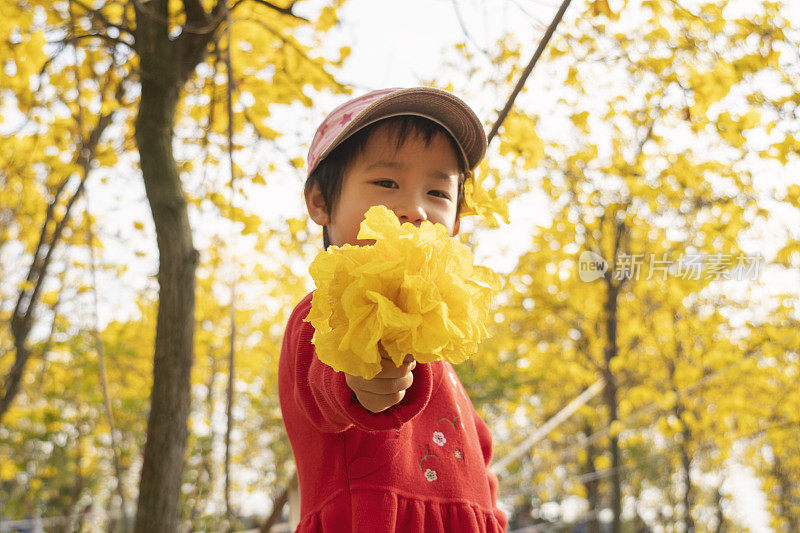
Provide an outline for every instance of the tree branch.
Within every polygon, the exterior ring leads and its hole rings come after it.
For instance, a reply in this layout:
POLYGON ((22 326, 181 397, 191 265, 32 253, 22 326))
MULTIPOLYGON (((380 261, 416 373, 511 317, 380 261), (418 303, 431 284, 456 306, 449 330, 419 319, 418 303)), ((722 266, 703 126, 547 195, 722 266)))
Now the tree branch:
POLYGON ((192 25, 206 25, 209 21, 208 13, 204 9, 199 0, 182 0, 186 15, 187 26, 192 25))
POLYGON ((453 5, 456 16, 458 22, 461 27, 463 33, 467 40, 479 51, 486 57, 492 59, 490 55, 487 50, 480 46, 477 42, 472 36, 467 28, 462 16, 461 11, 458 4, 458 0, 452 0, 453 5))
POLYGON ((82 8, 92 17, 97 17, 104 27, 109 27, 117 29, 118 31, 126 33, 132 37, 134 36, 134 31, 126 25, 120 25, 112 23, 101 11, 91 8, 79 0, 70 0, 70 2, 82 8))
POLYGON ((487 137, 490 144, 513 106, 515 99, 521 91, 526 81, 539 59, 561 20, 571 0, 564 0, 555 16, 547 29, 530 61, 521 75, 514 89, 508 99, 504 108, 500 113, 498 118, 487 137))
POLYGON ((267 0, 237 0, 231 8, 231 12, 239 5, 247 1, 251 1, 270 8, 279 13, 290 16, 298 20, 309 22, 309 20, 294 13, 293 8, 296 2, 294 1, 286 7, 279 6, 267 0))
POLYGON ((115 38, 103 33, 91 33, 87 34, 75 35, 59 40, 51 41, 47 42, 50 44, 61 43, 66 44, 76 42, 82 39, 95 37, 109 42, 115 44, 120 44, 125 46, 132 51, 135 51, 134 44, 126 41, 120 38, 115 38))

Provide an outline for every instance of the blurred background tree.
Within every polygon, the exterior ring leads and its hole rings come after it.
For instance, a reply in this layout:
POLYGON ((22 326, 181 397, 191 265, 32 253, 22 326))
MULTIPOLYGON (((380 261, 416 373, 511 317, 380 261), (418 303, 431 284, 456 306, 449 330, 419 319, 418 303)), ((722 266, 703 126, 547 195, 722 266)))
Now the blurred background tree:
MULTIPOLYGON (((66 276, 71 268, 90 270, 88 262, 74 264, 58 261, 68 253, 85 259, 97 244, 91 237, 92 221, 85 184, 103 168, 141 168, 158 244, 158 296, 140 308, 155 316, 154 356, 149 378, 130 392, 149 395, 150 401, 126 405, 143 407, 148 418, 147 429, 128 426, 128 434, 138 436, 137 451, 144 445, 136 523, 136 531, 176 531, 186 446, 196 319, 204 320, 204 308, 195 313, 195 266, 198 261, 188 206, 202 210, 206 201, 241 234, 258 234, 261 218, 234 205, 233 195, 267 183, 261 174, 244 175, 234 162, 247 144, 275 140, 281 133, 269 127, 270 105, 313 104, 308 92, 345 90, 328 71, 347 57, 347 47, 331 58, 315 54, 323 35, 335 24, 340 1, 316 7, 313 21, 293 12, 295 5, 253 1, 185 2, 20 2, 4 1, 2 91, 17 124, 3 138, 4 240, 20 244, 12 251, 12 264, 30 264, 26 274, 16 267, 3 285, 14 305, 4 318, 8 348, 3 357, 4 383, 0 396, 0 412, 6 433, 15 427, 10 422, 39 417, 24 414, 32 399, 17 399, 34 354, 41 375, 51 375, 46 357, 55 346, 50 339, 66 333, 84 348, 64 351, 71 366, 91 356, 117 358, 120 354, 107 351, 102 333, 86 346, 96 322, 88 321, 60 330, 55 304, 70 295, 46 291, 56 272, 66 276), (31 343, 37 322, 51 315, 52 336, 34 353, 31 343), (197 164, 192 147, 202 155, 203 179, 199 184, 180 178, 197 164), (73 222, 82 196, 86 230, 73 222), (221 171, 227 167, 230 180, 223 180, 221 171), (177 162, 172 146, 180 147, 177 162)), ((73 495, 52 499, 25 491, 3 505, 12 514, 19 499, 47 502, 47 510, 67 517, 67 528, 81 497, 92 501, 99 487, 82 482, 87 455, 79 436, 109 434, 117 471, 118 503, 125 524, 126 506, 124 484, 125 458, 118 448, 125 431, 82 425, 71 443, 63 444, 79 464, 72 473, 73 495)), ((241 341, 260 366, 275 367, 275 347, 284 315, 264 309, 241 318, 278 321, 257 325, 273 337, 254 339, 247 322, 241 341), (268 356, 252 348, 259 343, 270 351, 268 356)), ((111 401, 75 397, 70 404, 102 406, 111 425, 123 394, 118 390, 111 401)), ((291 279, 284 276, 279 284, 266 278, 256 286, 259 291, 280 288, 281 296, 296 300, 291 279)), ((27 469, 8 466, 5 474, 27 486, 27 478, 14 475, 27 469)), ((283 273, 277 264, 274 271, 263 267, 252 273, 269 278, 283 273)), ((147 359, 150 346, 138 344, 134 353, 147 359)), ((102 288, 81 284, 77 293, 98 292, 102 288)), ((233 375, 233 366, 219 364, 215 371, 233 375)), ((237 314, 231 312, 232 322, 220 326, 232 332, 237 314)), ((143 319, 125 326, 140 329, 148 323, 143 319)), ((100 365, 97 377, 103 385, 108 377, 100 365)), ((250 380, 275 378, 248 372, 250 380)), ((136 230, 145 229, 142 221, 130 221, 136 230)), ((271 233, 258 235, 264 248, 271 233)), ((32 468, 36 477, 36 460, 21 463, 32 468)), ((214 278, 209 284, 229 283, 229 279, 214 278)), ((136 339, 154 339, 150 330, 136 339)), ((288 253, 300 240, 282 248, 288 253)), ((225 351, 231 361, 235 346, 225 351)), ((67 384, 63 374, 54 383, 67 384)))
MULTIPOLYGON (((506 493, 516 494, 515 526, 553 502, 549 519, 561 523, 570 515, 598 533, 602 516, 616 533, 649 512, 642 498, 655 489, 669 521, 686 532, 734 523, 705 479, 719 484, 738 445, 770 447, 763 439, 777 428, 791 427, 790 420, 769 415, 779 397, 778 412, 791 405, 790 387, 779 393, 765 366, 783 377, 797 375, 797 288, 757 301, 756 272, 779 272, 798 260, 792 239, 766 263, 757 235, 763 223, 785 208, 796 209, 796 184, 778 182, 764 170, 775 157, 782 165, 798 154, 797 77, 800 65, 795 42, 799 33, 783 15, 782 4, 648 2, 607 3, 589 2, 572 26, 563 27, 551 47, 548 63, 539 65, 533 77, 543 81, 525 90, 500 131, 498 151, 488 160, 503 171, 504 189, 520 195, 516 204, 535 203, 548 210, 547 222, 534 226, 528 250, 520 258, 499 301, 493 338, 479 357, 457 369, 470 386, 487 393, 484 413, 517 438, 495 449, 499 458, 599 377, 605 391, 549 435, 545 450, 535 448, 509 471, 504 481, 506 493), (604 262, 604 272, 578 272, 589 261, 604 262), (736 283, 753 290, 737 298, 736 283), (643 479, 648 464, 661 466, 643 479)), ((498 42, 488 63, 525 64, 515 35, 498 42)), ((796 506, 778 481, 771 509, 775 514, 796 506)), ((486 59, 463 46, 463 57, 478 73, 486 59)), ((509 92, 519 73, 512 71, 495 85, 509 92)))

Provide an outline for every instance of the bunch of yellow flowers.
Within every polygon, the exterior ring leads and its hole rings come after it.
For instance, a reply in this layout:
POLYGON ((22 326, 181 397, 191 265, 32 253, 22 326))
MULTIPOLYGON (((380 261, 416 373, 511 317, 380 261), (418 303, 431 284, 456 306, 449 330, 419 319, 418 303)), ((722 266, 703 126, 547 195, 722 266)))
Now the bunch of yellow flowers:
POLYGON ((502 287, 501 278, 489 268, 473 265, 473 257, 468 247, 448 235, 445 226, 425 221, 418 227, 408 223, 401 224, 393 212, 384 206, 374 206, 367 211, 357 239, 375 239, 375 245, 331 247, 316 257, 309 269, 316 285, 309 314, 305 320, 315 326, 313 341, 320 360, 336 370, 370 379, 381 371, 379 343, 398 367, 408 353, 421 363, 443 360, 456 364, 462 362, 475 353, 479 342, 487 336, 486 323, 493 294, 502 287))

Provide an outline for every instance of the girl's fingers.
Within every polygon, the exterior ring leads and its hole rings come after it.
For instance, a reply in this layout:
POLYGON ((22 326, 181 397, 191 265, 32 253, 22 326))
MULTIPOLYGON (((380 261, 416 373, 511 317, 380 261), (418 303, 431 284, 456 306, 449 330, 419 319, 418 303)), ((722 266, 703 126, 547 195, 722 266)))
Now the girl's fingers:
POLYGON ((388 395, 378 395, 367 392, 359 394, 358 397, 359 403, 368 410, 374 413, 381 412, 401 402, 405 394, 405 391, 401 391, 397 393, 388 395))
POLYGON ((416 367, 416 362, 413 358, 397 367, 391 359, 382 359, 381 361, 382 369, 380 373, 376 375, 374 379, 383 379, 390 378, 390 379, 402 377, 411 372, 416 367))
MULTIPOLYGON (((367 392, 372 394, 383 395, 395 394, 409 388, 413 382, 413 374, 409 371, 404 374, 393 377, 380 377, 380 374, 374 378, 369 380, 362 378, 358 376, 346 375, 346 381, 349 387, 357 392, 367 392)), ((395 367, 395 371, 400 370, 395 367)))
POLYGON ((413 382, 413 373, 409 372, 407 374, 394 378, 375 378, 371 380, 365 380, 357 385, 359 389, 370 393, 383 395, 396 393, 408 389, 413 382))
MULTIPOLYGON (((380 344, 379 345, 379 353, 381 354, 381 358, 384 360, 392 360, 390 355, 384 350, 380 344)), ((406 354, 406 355, 403 362, 406 363, 410 362, 415 359, 414 358, 412 354, 406 354)))

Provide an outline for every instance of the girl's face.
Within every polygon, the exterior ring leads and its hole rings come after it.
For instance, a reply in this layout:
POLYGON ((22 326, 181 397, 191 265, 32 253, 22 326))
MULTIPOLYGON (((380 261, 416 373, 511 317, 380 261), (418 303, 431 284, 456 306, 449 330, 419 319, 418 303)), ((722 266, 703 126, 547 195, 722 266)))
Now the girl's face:
POLYGON ((459 171, 458 158, 449 140, 442 134, 435 135, 427 146, 422 135, 412 133, 398 149, 395 136, 386 128, 379 127, 369 137, 362 152, 358 154, 345 171, 339 196, 329 217, 323 201, 321 206, 319 189, 316 183, 307 197, 310 216, 318 224, 327 226, 330 243, 337 246, 345 244, 362 245, 372 244, 372 240, 358 240, 357 235, 365 213, 372 206, 383 205, 392 210, 402 223, 409 222, 417 226, 426 220, 444 225, 451 236, 457 235, 460 224, 456 217, 459 171))

